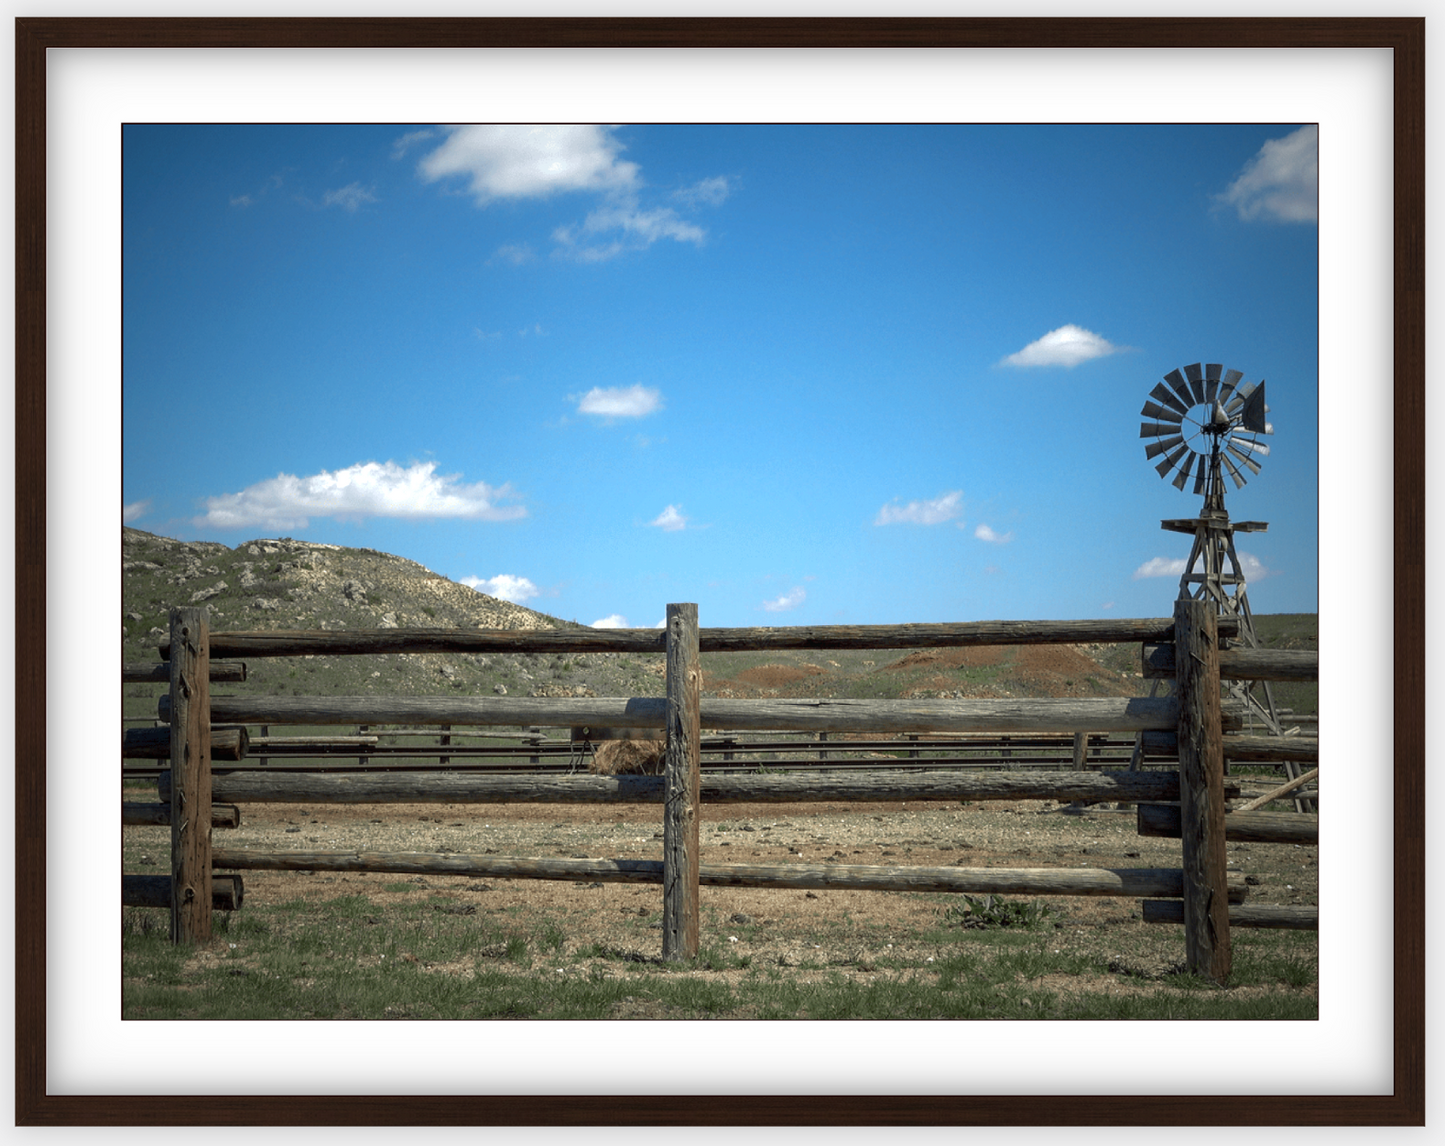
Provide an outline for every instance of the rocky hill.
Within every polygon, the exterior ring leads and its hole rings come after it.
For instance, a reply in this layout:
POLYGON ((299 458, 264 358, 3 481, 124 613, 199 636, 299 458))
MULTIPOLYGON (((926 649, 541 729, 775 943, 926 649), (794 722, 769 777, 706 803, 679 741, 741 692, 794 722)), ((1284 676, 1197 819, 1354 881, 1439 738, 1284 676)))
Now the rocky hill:
MULTIPOLYGON (((484 594, 395 555, 287 538, 257 539, 232 548, 213 542, 182 542, 127 527, 123 530, 123 659, 127 662, 155 661, 172 606, 206 605, 215 630, 288 629, 458 628, 555 629, 579 626, 484 594)), ((1140 679, 1138 647, 1100 645, 921 650, 704 654, 705 694, 730 697, 799 696, 939 698, 1145 695, 1148 685, 1140 679)), ((663 656, 656 654, 480 654, 453 656, 257 658, 248 664, 248 682, 240 687, 251 693, 311 695, 416 695, 653 696, 662 695, 663 656)), ((125 688, 127 717, 153 716, 156 685, 136 685, 125 688)), ((1288 643, 1314 640, 1316 617, 1292 618, 1288 643)))

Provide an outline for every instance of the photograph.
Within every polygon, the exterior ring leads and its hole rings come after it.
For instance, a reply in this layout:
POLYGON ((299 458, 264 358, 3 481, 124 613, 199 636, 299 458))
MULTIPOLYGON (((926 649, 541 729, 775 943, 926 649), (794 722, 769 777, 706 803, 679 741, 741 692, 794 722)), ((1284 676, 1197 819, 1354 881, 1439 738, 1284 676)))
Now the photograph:
MULTIPOLYGON (((212 939, 178 960, 166 903, 127 912, 123 1013, 130 1019, 1315 1018, 1317 1013, 1318 128, 1314 125, 130 125, 123 130, 123 660, 165 668, 175 608, 205 615, 215 660, 245 662, 245 679, 210 683, 210 721, 246 743, 212 765, 213 857, 212 939), (1221 809, 1240 817, 1219 855, 1240 933, 1189 966, 1179 869, 1180 725, 1172 628, 1178 602, 1199 602, 1243 667, 1213 688, 1221 809), (626 713, 672 693, 666 609, 692 604, 698 644, 692 736, 702 790, 687 843, 706 878, 684 938, 664 910, 666 713, 629 727, 626 713), (212 428, 205 463, 178 470, 166 446, 178 424, 212 428), (286 633, 262 648, 225 632, 286 633)), ((126 684, 126 801, 169 800, 172 760, 154 756, 171 681, 126 684)), ((127 826, 124 871, 142 877, 170 870, 170 825, 127 826)))

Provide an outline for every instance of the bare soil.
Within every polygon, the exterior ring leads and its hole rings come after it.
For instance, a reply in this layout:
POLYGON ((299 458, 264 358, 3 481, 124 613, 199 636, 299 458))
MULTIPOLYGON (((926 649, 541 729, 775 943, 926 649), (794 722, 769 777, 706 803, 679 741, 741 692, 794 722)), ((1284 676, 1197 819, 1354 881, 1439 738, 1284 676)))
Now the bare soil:
MULTIPOLYGON (((756 804, 703 806, 700 828, 702 863, 819 863, 986 867, 1178 868, 1180 841, 1139 837, 1133 811, 1095 805, 1085 810, 1030 800, 1010 803, 756 804)), ((519 856, 662 859, 662 819, 657 805, 261 805, 245 805, 240 829, 217 833, 216 846, 265 850, 438 852, 519 856)), ((871 975, 875 960, 928 955, 922 933, 936 931, 949 897, 917 893, 703 887, 701 946, 750 956, 753 964, 871 975)), ((282 902, 363 894, 380 909, 420 897, 452 899, 458 912, 503 912, 520 927, 551 920, 566 932, 568 950, 598 944, 647 964, 660 955, 662 888, 649 885, 358 873, 245 871, 246 902, 282 902)), ((1176 968, 1183 955, 1180 927, 1142 923, 1137 900, 1111 897, 1048 898, 1056 947, 1106 956, 1118 973, 1117 990, 1160 978, 1176 968)), ((1229 866, 1256 878, 1249 902, 1268 904, 1318 903, 1317 847, 1230 843, 1229 866)), ((125 870, 143 870, 167 856, 168 829, 128 828, 125 870)))

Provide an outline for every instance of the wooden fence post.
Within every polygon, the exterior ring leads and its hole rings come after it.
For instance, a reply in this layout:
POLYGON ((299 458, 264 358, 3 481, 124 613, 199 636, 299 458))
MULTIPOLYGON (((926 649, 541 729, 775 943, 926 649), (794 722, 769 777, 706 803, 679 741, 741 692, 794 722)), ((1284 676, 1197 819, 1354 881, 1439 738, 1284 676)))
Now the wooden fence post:
POLYGON ((211 774, 208 611, 204 608, 172 609, 170 620, 171 646, 170 672, 171 722, 170 758, 172 781, 171 804, 171 940, 178 944, 211 939, 212 884, 211 859, 211 774))
POLYGON ((1222 724, 1216 609, 1212 601, 1179 600, 1175 607, 1181 818, 1184 884, 1184 918, 1187 970, 1222 984, 1232 969, 1226 879, 1222 724))
POLYGON ((695 958, 699 948, 699 887, 700 709, 701 675, 699 645, 698 608, 696 604, 668 604, 666 611, 666 748, 664 782, 664 872, 663 959, 673 961, 695 958))

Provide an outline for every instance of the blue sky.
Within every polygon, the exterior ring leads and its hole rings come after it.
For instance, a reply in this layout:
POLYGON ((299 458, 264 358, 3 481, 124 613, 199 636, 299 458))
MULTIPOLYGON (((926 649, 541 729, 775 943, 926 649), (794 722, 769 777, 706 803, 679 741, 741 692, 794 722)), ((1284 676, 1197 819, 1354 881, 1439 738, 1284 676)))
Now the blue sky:
POLYGON ((1268 533, 1238 535, 1256 613, 1317 610, 1318 275, 1315 129, 1296 124, 1143 126, 389 126, 127 126, 124 135, 124 518, 130 525, 171 536, 228 543, 278 535, 385 550, 534 609, 589 624, 658 625, 669 601, 696 601, 706 626, 1157 616, 1170 613, 1189 538, 1160 530, 1160 518, 1195 516, 1201 499, 1159 477, 1139 436, 1141 406, 1165 373, 1196 362, 1218 362, 1266 382, 1274 433, 1260 474, 1225 499, 1234 519, 1269 521, 1268 533), (179 426, 201 431, 206 455, 178 470, 170 449, 179 426))

